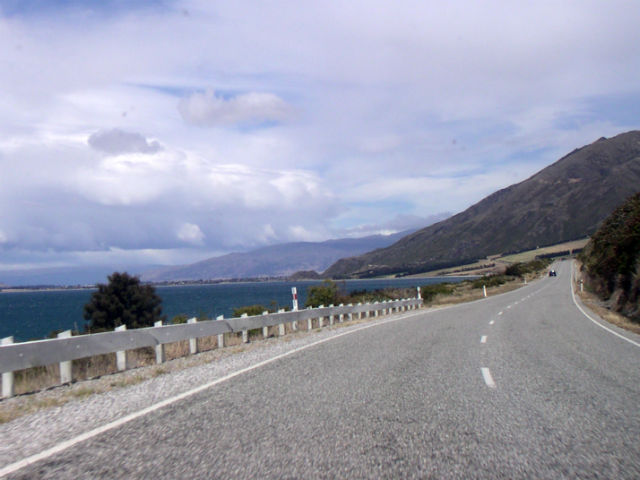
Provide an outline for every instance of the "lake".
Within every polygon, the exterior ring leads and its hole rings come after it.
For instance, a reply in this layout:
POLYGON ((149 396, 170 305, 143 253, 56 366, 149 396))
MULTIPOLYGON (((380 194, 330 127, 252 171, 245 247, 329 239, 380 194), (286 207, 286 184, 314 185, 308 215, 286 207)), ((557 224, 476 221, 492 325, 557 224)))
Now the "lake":
MULTIPOLYGON (((311 281, 283 282, 254 282, 201 285, 156 287, 156 292, 162 299, 163 314, 169 320, 179 314, 210 318, 223 315, 227 318, 231 317, 234 309, 243 306, 258 304, 271 307, 273 301, 281 308, 291 305, 291 286, 297 286, 300 309, 304 306, 308 287, 322 282, 311 281)), ((83 308, 90 298, 93 290, 60 290, 49 291, 0 292, 0 339, 12 335, 16 342, 45 338, 52 330, 83 329, 86 323, 83 317, 83 308)), ((372 290, 390 287, 405 288, 445 282, 459 282, 469 277, 433 277, 431 278, 419 278, 350 280, 338 283, 348 292, 356 290, 372 290)))

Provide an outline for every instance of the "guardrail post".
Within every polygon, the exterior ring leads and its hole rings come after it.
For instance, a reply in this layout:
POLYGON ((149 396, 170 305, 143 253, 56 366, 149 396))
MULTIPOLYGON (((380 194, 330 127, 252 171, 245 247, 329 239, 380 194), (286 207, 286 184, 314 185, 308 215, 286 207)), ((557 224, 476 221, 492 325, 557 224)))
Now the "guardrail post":
MULTIPOLYGON (((265 339, 268 338, 268 326, 264 326, 262 329, 263 338, 265 339)), ((267 311, 263 311, 262 314, 263 316, 268 315, 269 312, 267 311)))
MULTIPOLYGON (((64 361, 59 363, 60 379, 60 384, 66 384, 72 382, 72 361, 64 361)), ((70 338, 72 335, 71 330, 67 330, 57 334, 57 338, 70 338)))
MULTIPOLYGON (((248 330, 244 329, 246 330, 242 330, 242 343, 249 343, 249 339, 248 330)), ((248 315, 247 313, 243 313, 241 316, 241 318, 245 318, 249 316, 248 315)))
MULTIPOLYGON (((165 362, 165 348, 164 344, 160 344, 155 346, 156 361, 157 365, 165 362)), ((157 321, 154 323, 154 327, 161 327, 163 326, 163 322, 161 321, 157 321)))
MULTIPOLYGON (((323 316, 319 316, 321 317, 318 317, 318 322, 319 328, 323 328, 324 321, 324 317, 323 316)), ((321 305, 317 308, 324 308, 324 305, 321 305)))
MULTIPOLYGON (((117 367, 118 371, 123 371, 127 369, 127 356, 126 351, 116 351, 116 357, 117 367)), ((127 331, 126 325, 120 325, 122 326, 116 327, 114 331, 127 331)))
MULTIPOLYGON (((223 348, 224 346, 224 334, 218 334, 218 348, 223 348)), ((224 317, 225 316, 221 315, 217 317, 216 316, 216 320, 220 321, 224 319, 224 317)))
MULTIPOLYGON (((14 396, 15 392, 14 385, 14 372, 2 372, 2 398, 8 398, 14 396)), ((10 336, 0 339, 0 345, 10 345, 14 343, 14 336, 10 336)))
MULTIPOLYGON (((313 322, 312 324, 313 319, 311 318, 309 318, 307 322, 307 326, 308 326, 307 330, 309 331, 313 330, 312 329, 313 322)), ((313 309, 311 308, 313 307, 308 307, 309 310, 313 309)))
MULTIPOLYGON (((189 340, 189 344, 190 354, 194 355, 198 353, 197 340, 197 338, 190 338, 189 340)), ((197 317, 193 317, 187 320, 188 325, 189 324, 193 324, 197 323, 197 317)))

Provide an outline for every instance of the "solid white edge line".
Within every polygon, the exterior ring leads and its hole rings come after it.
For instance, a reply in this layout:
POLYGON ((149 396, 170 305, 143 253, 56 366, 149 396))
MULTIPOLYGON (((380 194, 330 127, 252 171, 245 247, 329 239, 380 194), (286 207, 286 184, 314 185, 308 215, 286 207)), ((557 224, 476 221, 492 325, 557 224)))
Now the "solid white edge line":
POLYGON ((496 385, 494 381, 490 372, 489 368, 483 367, 482 366, 481 370, 483 378, 486 384, 489 388, 496 388, 496 385))
POLYGON ((8 465, 0 469, 0 478, 17 471, 27 466, 61 452, 77 444, 148 414, 238 376, 304 350, 330 341, 351 334, 370 328, 410 318, 417 315, 431 313, 419 310, 398 317, 370 324, 317 341, 294 349, 237 371, 215 380, 172 397, 94 429, 62 442, 41 452, 8 465))
POLYGON ((571 293, 573 301, 576 306, 583 314, 585 316, 595 324, 600 327, 618 337, 636 346, 636 347, 640 347, 640 343, 636 342, 605 326, 600 323, 590 316, 578 303, 575 296, 574 289, 573 281, 574 269, 574 262, 572 262, 571 267, 571 274, 569 278, 571 293))
POLYGON ((487 336, 485 335, 481 337, 481 343, 486 343, 487 339, 487 336))

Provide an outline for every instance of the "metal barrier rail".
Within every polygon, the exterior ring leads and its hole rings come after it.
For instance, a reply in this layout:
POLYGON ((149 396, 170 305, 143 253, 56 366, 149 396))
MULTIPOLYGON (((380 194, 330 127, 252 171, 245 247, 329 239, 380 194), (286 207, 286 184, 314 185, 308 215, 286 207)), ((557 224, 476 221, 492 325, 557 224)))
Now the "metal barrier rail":
POLYGON ((18 343, 13 343, 13 337, 3 338, 0 347, 0 372, 2 372, 2 398, 14 396, 13 371, 60 363, 61 384, 71 382, 71 361, 103 354, 117 353, 119 371, 126 369, 126 351, 146 347, 156 347, 156 363, 164 362, 164 344, 186 340, 190 340, 190 353, 197 353, 196 339, 204 337, 218 336, 218 347, 224 346, 224 333, 242 333, 244 343, 248 342, 248 331, 261 328, 265 337, 267 327, 280 326, 278 335, 284 335, 284 325, 307 321, 310 331, 313 319, 318 319, 319 327, 323 327, 325 317, 331 325, 336 321, 352 320, 355 315, 360 318, 419 308, 422 304, 422 298, 362 304, 333 306, 241 317, 237 318, 198 321, 191 319, 187 324, 171 325, 163 325, 159 322, 153 327, 128 330, 118 327, 118 331, 83 335, 72 337, 69 331, 61 333, 58 338, 18 343))

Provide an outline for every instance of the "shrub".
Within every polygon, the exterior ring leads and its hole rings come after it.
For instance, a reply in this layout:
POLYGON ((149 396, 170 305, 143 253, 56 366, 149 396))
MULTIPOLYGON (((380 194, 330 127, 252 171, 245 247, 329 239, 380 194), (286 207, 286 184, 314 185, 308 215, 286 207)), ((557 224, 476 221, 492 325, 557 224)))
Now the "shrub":
POLYGON ((309 287, 307 294, 307 300, 305 306, 310 307, 317 307, 321 305, 327 306, 331 304, 335 304, 339 303, 339 295, 338 284, 331 280, 327 279, 322 284, 309 287))
POLYGON ((553 261, 549 258, 540 258, 524 263, 515 263, 509 266, 505 271, 505 275, 510 276, 516 276, 521 277, 528 273, 534 273, 547 268, 553 261))
POLYGON ((505 275, 489 275, 480 278, 473 281, 472 288, 477 289, 486 286, 487 288, 499 286, 505 283, 509 280, 509 277, 505 275))
POLYGON ((155 289, 149 285, 142 285, 138 277, 131 276, 126 273, 113 272, 108 278, 109 284, 98 284, 98 290, 92 294, 90 301, 84 307, 84 318, 89 321, 87 331, 91 333, 113 330, 117 326, 126 325, 129 329, 153 326, 154 322, 165 319, 161 315, 162 311, 161 300, 155 293, 155 289))
POLYGON ((247 314, 249 316, 261 315, 265 311, 269 310, 262 305, 257 304, 255 305, 245 306, 234 309, 233 313, 233 317, 240 317, 244 314, 247 314))
POLYGON ((179 314, 175 316, 174 316, 171 321, 172 324, 183 324, 187 323, 188 319, 188 316, 185 314, 179 314))
POLYGON ((421 295, 424 301, 427 302, 431 301, 438 295, 450 295, 454 290, 454 285, 450 283, 441 283, 437 284, 427 285, 421 287, 421 295))

